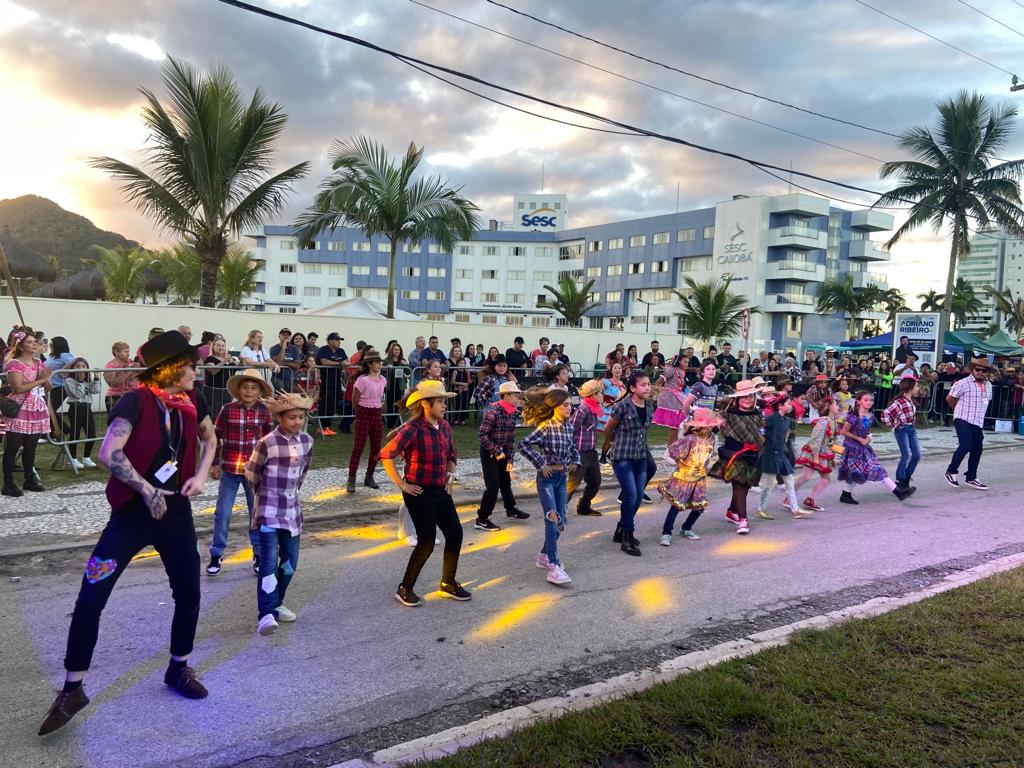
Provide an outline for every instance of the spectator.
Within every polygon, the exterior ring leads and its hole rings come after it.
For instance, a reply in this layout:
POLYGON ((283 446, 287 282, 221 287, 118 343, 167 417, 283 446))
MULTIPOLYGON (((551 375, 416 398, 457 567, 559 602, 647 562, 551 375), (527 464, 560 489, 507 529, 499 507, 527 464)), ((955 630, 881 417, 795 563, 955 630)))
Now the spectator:
POLYGON ((540 357, 546 358, 551 343, 547 337, 541 337, 539 340, 539 347, 530 353, 530 358, 534 365, 534 370, 540 370, 536 364, 537 359, 540 357))
POLYGON ((641 365, 645 370, 649 368, 656 369, 661 369, 666 367, 666 361, 664 355, 660 353, 660 345, 659 341, 655 340, 650 343, 650 351, 644 355, 641 361, 641 365))
POLYGON ((210 331, 202 331, 200 345, 198 349, 199 358, 202 360, 209 356, 210 352, 210 346, 212 342, 218 335, 210 331))
POLYGON ((468 365, 472 368, 478 368, 483 363, 484 357, 482 350, 479 353, 475 344, 469 343, 466 348, 465 357, 468 365))
POLYGON ((302 364, 302 353, 292 341, 292 334, 289 328, 282 328, 279 332, 279 342, 271 347, 269 352, 271 360, 279 366, 278 370, 273 377, 273 384, 275 388, 289 392, 294 391, 295 374, 302 364))
POLYGON ((548 390, 556 390, 570 391, 569 380, 571 376, 571 372, 568 366, 560 363, 556 363, 547 367, 543 373, 543 378, 548 390))
POLYGON ((385 425, 390 429, 398 426, 400 422, 397 412, 398 404, 405 395, 409 374, 402 346, 396 340, 390 347, 384 362, 383 372, 387 381, 387 386, 385 392, 385 413, 384 417, 385 425))
POLYGON ((230 355, 227 351, 225 342, 223 338, 217 338, 211 344, 210 354, 203 360, 204 368, 204 393, 209 412, 214 420, 218 417, 222 406, 231 400, 231 396, 227 393, 227 382, 233 372, 233 367, 238 365, 239 359, 230 355))
POLYGON ((190 327, 186 325, 182 325, 178 327, 178 331, 185 337, 186 341, 191 341, 192 335, 192 331, 190 327))
POLYGON ((467 424, 468 419, 469 399, 471 391, 473 375, 465 358, 459 346, 454 346, 451 350, 449 361, 449 391, 454 391, 456 395, 452 402, 453 407, 449 412, 454 417, 450 420, 450 424, 459 426, 467 424))
POLYGON ((47 390, 51 388, 51 370, 35 359, 39 342, 30 330, 14 332, 5 359, 4 371, 7 375, 7 385, 11 390, 10 398, 20 405, 20 409, 13 417, 5 419, 6 432, 3 456, 3 479, 2 494, 6 496, 18 497, 24 494, 14 481, 14 467, 20 449, 24 480, 23 489, 31 491, 44 491, 35 471, 36 447, 40 436, 50 431, 50 421, 45 398, 39 394, 39 389, 47 390))
POLYGON ((308 344, 304 335, 300 332, 297 332, 292 335, 291 343, 299 352, 299 357, 301 362, 304 362, 306 358, 311 354, 307 352, 308 344))
POLYGON ((736 357, 732 354, 732 348, 730 343, 727 342, 722 345, 722 352, 716 357, 719 367, 728 364, 732 370, 736 370, 738 361, 736 357))
POLYGON ((625 366, 625 345, 619 342, 613 349, 606 354, 605 359, 606 368, 610 367, 612 361, 616 361, 625 366))
POLYGON ((321 388, 318 406, 318 415, 322 431, 325 436, 333 436, 337 434, 331 426, 343 393, 342 382, 342 371, 349 356, 339 344, 344 340, 337 332, 328 333, 326 346, 319 348, 316 357, 317 364, 321 369, 321 388))
POLYGON ((92 409, 93 400, 100 394, 99 374, 87 371, 90 367, 88 361, 80 357, 74 359, 69 367, 73 371, 64 377, 64 387, 67 393, 68 411, 64 430, 71 458, 71 464, 77 470, 96 467, 91 458, 94 442, 96 438, 96 427, 92 409), (83 462, 77 460, 79 435, 84 435, 86 440, 83 451, 83 462))
POLYGON ((363 340, 357 340, 356 345, 356 351, 348 360, 344 370, 344 391, 342 405, 342 416, 339 431, 346 434, 351 433, 355 418, 355 412, 352 401, 354 384, 360 373, 360 363, 364 355, 368 354, 373 348, 363 340))
MULTIPOLYGON (((483 366, 489 363, 493 366, 493 365, 501 355, 497 347, 491 346, 488 350, 483 366)), ((485 374, 481 371, 481 377, 485 374)), ((510 364, 509 368, 511 368, 510 364)))
POLYGON ((431 336, 428 341, 428 347, 421 352, 421 365, 430 360, 436 360, 441 363, 443 369, 447 367, 447 359, 444 353, 438 348, 439 342, 437 336, 431 336))
POLYGON ((817 358, 817 354, 815 350, 808 349, 805 354, 805 359, 801 365, 801 371, 806 375, 813 364, 818 369, 817 358))
POLYGON ((515 375, 509 370, 508 362, 504 356, 498 355, 497 357, 486 362, 481 372, 484 376, 475 391, 476 404, 486 410, 500 400, 499 387, 506 382, 517 383, 515 375))
MULTIPOLYGON (((147 341, 152 339, 165 332, 161 327, 154 327, 149 330, 147 337, 147 341)), ((144 364, 144 362, 141 351, 142 345, 137 348, 134 358, 137 363, 144 364)))
POLYGON ((626 363, 630 371, 639 367, 640 363, 638 356, 638 350, 636 345, 630 344, 626 353, 626 363))
POLYGON ((258 330, 251 330, 248 335, 240 353, 241 363, 247 367, 260 369, 263 376, 269 381, 271 376, 279 370, 279 364, 272 360, 269 354, 263 347, 263 334, 258 330))
POLYGON ((304 352, 306 356, 313 356, 315 359, 319 351, 318 338, 318 334, 315 332, 309 332, 306 336, 306 343, 304 352))
POLYGON ((55 336, 50 341, 50 355, 46 359, 44 365, 50 372, 50 382, 52 386, 49 396, 50 402, 55 413, 59 412, 66 395, 63 385, 65 376, 60 371, 68 369, 75 358, 70 352, 67 340, 61 336, 55 336))
POLYGON ((565 344, 561 343, 557 345, 558 349, 558 361, 565 365, 570 365, 570 359, 564 350, 565 344))
POLYGON ((422 378, 423 373, 420 369, 423 364, 422 357, 426 347, 426 339, 422 335, 415 338, 414 349, 410 354, 408 360, 408 364, 413 370, 414 382, 418 382, 422 378))
POLYGON ((110 371, 104 374, 104 379, 107 385, 105 404, 107 413, 109 413, 120 397, 137 386, 137 372, 129 369, 139 368, 132 360, 130 356, 130 347, 127 342, 119 341, 112 345, 113 358, 104 366, 110 371))
POLYGON ((822 373, 826 374, 831 379, 836 377, 839 365, 835 353, 835 349, 828 345, 825 349, 825 357, 822 363, 822 373))
POLYGON ((426 361, 423 370, 423 380, 438 381, 443 383, 443 368, 440 360, 434 359, 426 361))

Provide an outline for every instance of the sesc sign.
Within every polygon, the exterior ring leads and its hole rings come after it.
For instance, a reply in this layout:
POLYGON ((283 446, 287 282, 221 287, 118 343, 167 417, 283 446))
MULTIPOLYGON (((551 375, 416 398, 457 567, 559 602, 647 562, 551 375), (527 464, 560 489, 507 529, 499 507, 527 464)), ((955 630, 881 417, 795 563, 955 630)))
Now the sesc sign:
POLYGON ((557 226, 557 213, 554 209, 548 208, 539 208, 528 214, 521 215, 521 225, 524 227, 553 227, 557 226))

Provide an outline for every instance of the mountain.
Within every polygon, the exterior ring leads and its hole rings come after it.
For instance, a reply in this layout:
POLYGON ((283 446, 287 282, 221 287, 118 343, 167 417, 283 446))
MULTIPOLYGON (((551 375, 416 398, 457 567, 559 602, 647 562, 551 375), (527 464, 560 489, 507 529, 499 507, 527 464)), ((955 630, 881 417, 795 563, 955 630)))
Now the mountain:
POLYGON ((65 210, 49 199, 34 195, 26 195, 18 198, 0 200, 0 229, 6 226, 22 245, 44 258, 52 254, 58 259, 60 269, 74 274, 86 268, 81 262, 81 258, 92 258, 96 255, 90 249, 93 244, 111 248, 118 245, 133 247, 139 244, 117 233, 99 229, 88 218, 65 210))

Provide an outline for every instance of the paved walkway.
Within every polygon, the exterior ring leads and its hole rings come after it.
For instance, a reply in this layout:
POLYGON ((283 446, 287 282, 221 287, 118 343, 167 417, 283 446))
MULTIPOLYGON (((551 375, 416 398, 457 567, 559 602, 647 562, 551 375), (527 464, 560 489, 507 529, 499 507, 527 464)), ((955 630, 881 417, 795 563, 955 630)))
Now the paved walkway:
MULTIPOLYGON (((1 766, 52 768, 129 764, 136 766, 221 766, 319 768, 627 671, 655 667, 664 659, 878 597, 915 591, 958 570, 1024 549, 1020 525, 1020 452, 1001 449, 985 455, 982 477, 993 485, 989 492, 949 489, 942 480, 945 457, 925 461, 918 472, 919 492, 902 505, 879 486, 863 488, 860 507, 838 506, 835 486, 824 495, 828 511, 809 520, 754 521, 751 535, 741 538, 722 517, 729 488, 712 482, 710 511, 696 525, 703 540, 657 547, 663 505, 644 505, 637 521, 644 557, 628 558, 610 541, 615 515, 570 519, 560 548, 573 585, 553 588, 532 562, 543 537, 535 498, 524 501, 533 518, 490 535, 467 527, 459 577, 475 594, 470 603, 455 603, 430 592, 439 578, 439 552, 428 563, 418 588, 429 597, 426 607, 406 610, 391 599, 410 550, 394 539, 393 515, 321 527, 304 537, 301 562, 287 602, 300 618, 270 639, 255 636, 255 585, 244 551, 232 550, 222 576, 203 579, 203 606, 194 660, 212 695, 200 702, 182 700, 161 685, 172 602, 158 558, 145 559, 128 569, 107 609, 87 690, 94 702, 67 729, 42 742, 34 735, 58 680, 68 620, 83 560, 82 552, 55 553, 35 564, 25 558, 1 561, 0 611, 5 629, 0 652, 0 707, 7 715, 1 766)), ((613 511, 615 488, 599 497, 600 508, 613 511)))

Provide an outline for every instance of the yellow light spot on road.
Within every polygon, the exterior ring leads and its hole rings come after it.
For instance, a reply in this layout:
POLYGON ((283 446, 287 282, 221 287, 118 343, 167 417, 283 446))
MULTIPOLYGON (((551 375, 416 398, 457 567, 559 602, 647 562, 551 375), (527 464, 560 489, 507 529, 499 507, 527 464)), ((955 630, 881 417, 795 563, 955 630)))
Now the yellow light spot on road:
POLYGON ((253 557, 253 551, 251 547, 249 547, 238 551, 232 555, 222 558, 222 565, 230 565, 250 562, 253 557))
POLYGON ((371 557, 382 554, 405 547, 404 541, 394 540, 349 554, 343 559, 361 559, 371 557))
POLYGON ((506 528, 496 532, 473 531, 476 541, 462 547, 462 555, 470 554, 487 549, 504 547, 526 539, 530 533, 526 528, 520 527, 506 528))
POLYGON ((340 486, 335 488, 330 488, 313 495, 314 496, 309 497, 309 501, 314 502, 322 502, 332 500, 340 497, 346 494, 346 490, 340 486))
POLYGON ((627 595, 636 613, 644 618, 665 613, 672 609, 674 605, 670 583, 667 579, 660 577, 651 577, 636 582, 628 588, 627 595))
POLYGON ((377 524, 361 526, 353 526, 314 533, 313 538, 320 539, 378 540, 386 540, 394 537, 394 524, 377 524))
POLYGON ((506 582, 509 577, 507 576, 501 576, 484 582, 475 587, 475 591, 481 590, 500 585, 506 582))
POLYGON ((734 539, 717 547, 714 553, 721 555, 769 554, 782 552, 790 548, 791 543, 787 541, 779 541, 761 540, 744 537, 734 539))
POLYGON ((538 593, 526 597, 512 604, 509 608, 493 617, 475 630, 469 635, 469 639, 476 640, 489 640, 497 638, 526 623, 537 618, 541 614, 549 610, 560 597, 551 593, 538 593))
POLYGON ((581 535, 575 540, 579 541, 583 541, 598 537, 606 534, 606 532, 602 530, 594 530, 581 535))

